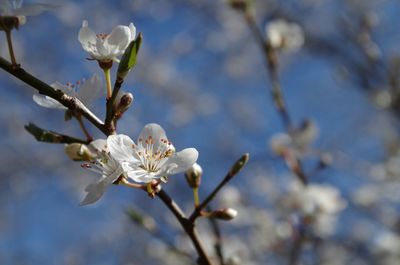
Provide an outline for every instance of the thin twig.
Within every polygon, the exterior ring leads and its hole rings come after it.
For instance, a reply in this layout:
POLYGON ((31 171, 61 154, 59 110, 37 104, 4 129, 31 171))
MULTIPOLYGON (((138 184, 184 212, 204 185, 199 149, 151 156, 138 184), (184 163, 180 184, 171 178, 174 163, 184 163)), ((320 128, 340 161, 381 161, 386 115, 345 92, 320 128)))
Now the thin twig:
POLYGON ((17 66, 17 64, 14 51, 13 48, 11 32, 11 30, 5 30, 6 36, 8 47, 9 52, 12 64, 15 66, 17 66))
MULTIPOLYGON (((250 29, 255 40, 264 54, 266 68, 270 79, 271 85, 271 95, 277 111, 280 115, 282 121, 286 128, 286 130, 289 135, 293 132, 294 128, 291 117, 285 103, 279 78, 278 69, 278 61, 276 57, 276 52, 275 50, 264 37, 256 23, 252 14, 246 12, 243 14, 244 18, 250 29)), ((303 169, 302 161, 296 157, 296 168, 293 172, 304 185, 308 185, 308 178, 303 169)))
POLYGON ((208 206, 208 205, 214 198, 217 194, 222 188, 224 186, 234 177, 234 174, 230 171, 219 184, 204 200, 193 212, 189 218, 190 223, 194 223, 196 219, 200 216, 201 216, 202 210, 204 210, 204 208, 208 206))
POLYGON ((108 134, 112 134, 115 132, 116 128, 114 118, 115 120, 115 100, 117 96, 124 81, 123 79, 117 77, 115 81, 113 91, 111 96, 108 100, 107 98, 106 110, 105 127, 108 133, 108 134))
POLYGON ((278 64, 275 51, 271 46, 265 39, 260 30, 256 24, 254 17, 250 14, 245 14, 245 19, 252 33, 254 38, 262 51, 263 51, 267 70, 267 73, 269 76, 271 84, 271 94, 273 102, 280 116, 288 132, 292 131, 293 127, 292 121, 286 106, 280 84, 278 72, 278 64))
MULTIPOLYGON (((224 255, 222 245, 222 238, 220 228, 218 222, 215 218, 208 218, 212 228, 213 232, 215 236, 215 240, 214 247, 216 254, 219 260, 220 265, 225 265, 224 255)), ((210 210, 209 210, 210 212, 212 211, 210 210)))
POLYGON ((76 118, 80 126, 80 127, 85 135, 88 141, 89 142, 93 140, 93 138, 85 126, 81 117, 81 115, 76 115, 76 118))
POLYGON ((297 265, 299 262, 301 255, 303 245, 305 241, 305 233, 302 228, 298 231, 299 233, 294 241, 292 246, 290 250, 289 257, 288 265, 297 265))

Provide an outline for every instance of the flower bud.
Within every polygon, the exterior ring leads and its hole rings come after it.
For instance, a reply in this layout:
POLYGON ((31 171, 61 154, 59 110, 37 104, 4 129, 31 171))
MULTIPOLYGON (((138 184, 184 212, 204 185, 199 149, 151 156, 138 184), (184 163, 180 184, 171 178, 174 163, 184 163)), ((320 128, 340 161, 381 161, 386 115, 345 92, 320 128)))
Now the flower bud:
POLYGON ((119 115, 125 112, 131 105, 134 99, 132 93, 126 92, 128 93, 121 93, 120 92, 121 96, 118 95, 116 101, 117 102, 115 114, 119 115))
POLYGON ((145 215, 144 215, 132 208, 130 208, 126 210, 126 213, 131 220, 132 221, 137 224, 152 232, 156 232, 157 230, 157 225, 155 221, 152 217, 145 215))
POLYGON ((139 33, 136 39, 130 43, 128 47, 126 49, 121 59, 117 72, 117 78, 120 79, 124 80, 127 75, 130 71, 136 64, 138 54, 141 44, 143 37, 141 33, 139 33))
POLYGON ((249 157, 249 154, 247 153, 243 155, 242 156, 239 160, 236 161, 236 162, 232 167, 230 170, 229 175, 232 177, 236 175, 236 174, 240 172, 240 171, 245 165, 248 161, 249 157))
POLYGON ((67 155, 71 160, 78 161, 88 161, 92 159, 95 156, 89 149, 85 144, 77 143, 73 143, 71 144, 66 144, 64 148, 64 150, 67 155))
POLYGON ((236 210, 232 208, 225 208, 223 209, 217 210, 212 212, 209 217, 218 219, 228 221, 234 219, 237 215, 238 214, 236 210))
POLYGON ((199 187, 201 183, 201 179, 203 172, 203 171, 200 165, 196 163, 194 164, 193 164, 191 168, 190 168, 185 172, 185 176, 188 183, 191 188, 197 188, 199 187))

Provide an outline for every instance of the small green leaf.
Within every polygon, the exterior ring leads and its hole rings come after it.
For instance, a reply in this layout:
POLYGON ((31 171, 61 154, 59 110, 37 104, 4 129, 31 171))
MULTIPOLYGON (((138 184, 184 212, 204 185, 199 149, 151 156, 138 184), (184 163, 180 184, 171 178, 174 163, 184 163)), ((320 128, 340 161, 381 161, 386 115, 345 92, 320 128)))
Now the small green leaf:
POLYGON ((124 79, 131 69, 135 66, 137 59, 137 57, 141 44, 143 38, 141 33, 139 33, 136 39, 130 43, 126 50, 125 51, 124 55, 123 55, 118 68, 117 75, 118 78, 124 79))

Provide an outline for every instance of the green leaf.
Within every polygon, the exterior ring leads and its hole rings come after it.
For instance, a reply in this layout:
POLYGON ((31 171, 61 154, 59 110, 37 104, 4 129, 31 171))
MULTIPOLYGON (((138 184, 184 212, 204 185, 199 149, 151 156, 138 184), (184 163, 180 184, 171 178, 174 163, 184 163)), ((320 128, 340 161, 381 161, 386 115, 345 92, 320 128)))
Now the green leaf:
POLYGON ((135 66, 137 59, 137 57, 141 44, 143 38, 141 33, 139 33, 136 39, 129 44, 123 55, 118 68, 117 75, 118 78, 124 79, 131 69, 135 66))

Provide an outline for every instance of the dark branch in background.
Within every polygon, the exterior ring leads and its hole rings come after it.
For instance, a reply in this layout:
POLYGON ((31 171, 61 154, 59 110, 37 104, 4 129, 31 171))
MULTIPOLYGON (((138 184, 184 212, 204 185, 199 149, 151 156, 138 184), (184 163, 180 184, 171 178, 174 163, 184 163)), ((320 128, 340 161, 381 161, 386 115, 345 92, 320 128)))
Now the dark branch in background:
MULTIPOLYGON (((215 237, 214 249, 219 260, 220 265, 225 265, 225 261, 224 256, 222 245, 222 238, 220 228, 218 222, 219 221, 214 218, 210 218, 207 220, 209 220, 211 227, 215 237)), ((210 208, 206 209, 210 212, 212 212, 212 210, 210 208)))
POLYGON ((80 101, 76 98, 66 94, 60 90, 55 89, 42 81, 38 79, 21 68, 17 68, 0 56, 0 67, 12 75, 39 91, 40 94, 46 95, 58 101, 73 112, 80 114, 88 120, 102 132, 106 134, 107 132, 102 121, 94 114, 80 101))
POLYGON ((293 126, 292 121, 286 106, 282 92, 282 90, 279 79, 278 70, 278 63, 274 49, 270 45, 264 38, 255 21, 253 16, 250 14, 244 14, 244 17, 252 33, 254 38, 262 51, 263 51, 267 70, 267 73, 269 76, 271 84, 271 96, 276 109, 280 115, 283 123, 285 126, 288 132, 290 132, 293 130, 293 126))
POLYGON ((304 229, 298 229, 298 233, 295 238, 290 250, 289 254, 289 258, 288 265, 297 265, 299 262, 301 254, 302 246, 304 243, 306 239, 305 237, 305 233, 304 229))
MULTIPOLYGON (((282 89, 280 83, 278 71, 278 63, 276 51, 264 37, 261 31, 257 25, 254 17, 252 13, 245 8, 240 10, 245 20, 251 31, 253 36, 260 48, 264 55, 266 68, 269 75, 271 86, 271 92, 272 100, 278 113, 280 116, 288 134, 291 135, 294 130, 291 117, 287 109, 282 92, 282 89)), ((297 177, 304 185, 308 185, 308 178, 303 169, 302 162, 299 158, 295 158, 296 164, 296 170, 292 170, 297 177)))
POLYGON ((162 242, 166 245, 168 249, 175 253, 191 260, 192 260, 192 256, 188 253, 181 250, 172 242, 169 240, 165 234, 161 233, 162 230, 160 230, 154 219, 141 213, 140 213, 136 210, 132 208, 130 208, 125 211, 131 221, 147 231, 151 236, 158 240, 162 242), (151 221, 147 220, 149 217, 151 221))

